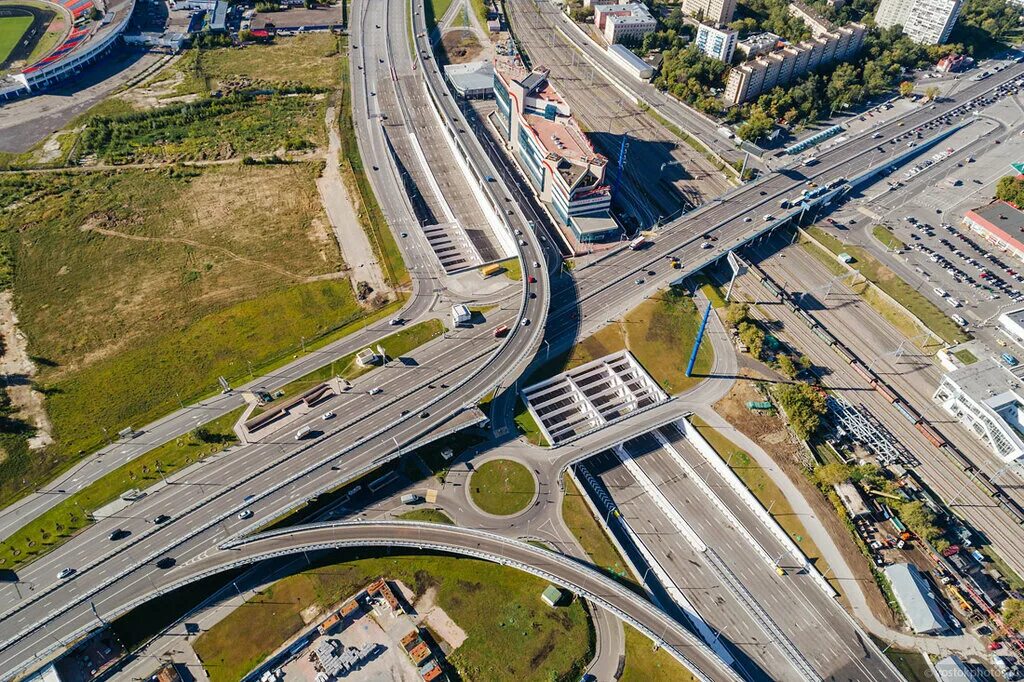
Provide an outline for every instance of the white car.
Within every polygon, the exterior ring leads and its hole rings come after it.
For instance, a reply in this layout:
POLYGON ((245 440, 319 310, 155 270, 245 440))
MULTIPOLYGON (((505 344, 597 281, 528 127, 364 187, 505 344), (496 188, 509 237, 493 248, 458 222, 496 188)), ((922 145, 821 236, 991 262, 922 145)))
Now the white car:
POLYGON ((69 577, 75 573, 75 569, 69 567, 61 570, 58 574, 58 579, 61 580, 65 579, 69 577))
POLYGON ((530 322, 529 318, 523 318, 521 321, 521 326, 529 326, 530 322))
POLYGON ((335 417, 335 412, 331 411, 327 411, 321 415, 321 420, 325 421, 329 420, 335 417))
POLYGON ((708 249, 712 248, 712 244, 710 242, 706 241, 701 244, 701 248, 704 249, 708 249))
POLYGON ((379 387, 374 387, 367 393, 370 395, 375 395, 379 394, 383 392, 383 389, 379 387))
POLYGON ((770 214, 766 214, 762 217, 764 221, 770 221, 774 220, 774 216, 770 214))
POLYGON ((252 517, 253 513, 251 509, 247 509, 240 512, 236 517, 241 520, 247 519, 252 517))

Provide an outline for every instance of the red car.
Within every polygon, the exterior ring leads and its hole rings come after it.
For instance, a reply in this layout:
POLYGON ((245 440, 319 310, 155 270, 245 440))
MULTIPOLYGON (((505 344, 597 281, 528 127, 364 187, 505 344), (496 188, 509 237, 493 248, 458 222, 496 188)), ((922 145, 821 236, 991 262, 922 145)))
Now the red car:
POLYGON ((528 278, 528 282, 532 284, 532 283, 536 283, 536 281, 537 281, 535 276, 530 275, 528 278))

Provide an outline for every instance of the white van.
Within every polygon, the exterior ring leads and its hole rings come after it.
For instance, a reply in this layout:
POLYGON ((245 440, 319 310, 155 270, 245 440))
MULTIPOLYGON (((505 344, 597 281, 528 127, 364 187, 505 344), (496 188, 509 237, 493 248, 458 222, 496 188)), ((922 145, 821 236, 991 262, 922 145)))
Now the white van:
POLYGON ((295 434, 295 440, 301 440, 311 433, 312 429, 308 426, 304 426, 298 430, 295 434))
POLYGON ((935 287, 933 290, 935 294, 941 297, 945 297, 949 294, 943 289, 939 287, 935 287))
POLYGON ((955 314, 950 317, 958 326, 963 327, 967 327, 967 321, 960 315, 955 314))

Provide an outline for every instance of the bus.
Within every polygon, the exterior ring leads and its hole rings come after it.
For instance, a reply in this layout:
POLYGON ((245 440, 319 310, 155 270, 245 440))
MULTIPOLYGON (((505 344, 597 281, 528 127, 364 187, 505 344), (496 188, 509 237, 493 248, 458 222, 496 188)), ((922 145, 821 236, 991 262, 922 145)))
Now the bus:
POLYGON ((628 248, 631 250, 638 250, 644 246, 647 242, 645 236, 639 235, 630 242, 628 248))
POLYGON ((492 264, 484 267, 480 269, 480 273, 483 277, 487 278, 499 273, 503 270, 502 266, 498 264, 492 264))

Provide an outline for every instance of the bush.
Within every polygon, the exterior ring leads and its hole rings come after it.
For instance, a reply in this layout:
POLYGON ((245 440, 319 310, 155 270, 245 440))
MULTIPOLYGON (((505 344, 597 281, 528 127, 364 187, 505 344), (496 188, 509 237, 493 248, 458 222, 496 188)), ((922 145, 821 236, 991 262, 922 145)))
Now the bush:
POLYGON ((785 413, 790 427, 799 439, 806 440, 812 436, 821 424, 821 417, 826 411, 825 395, 806 384, 802 383, 778 385, 775 389, 775 398, 785 413))
POLYGON ((1024 181, 1018 179, 1014 176, 1005 176, 998 181, 996 191, 996 197, 1001 200, 1008 202, 1019 208, 1024 206, 1024 181))

